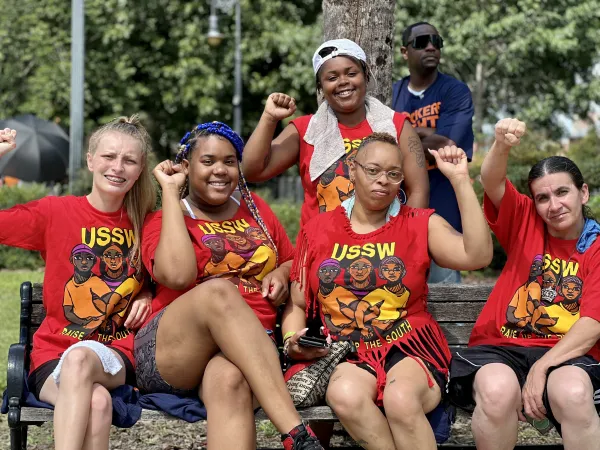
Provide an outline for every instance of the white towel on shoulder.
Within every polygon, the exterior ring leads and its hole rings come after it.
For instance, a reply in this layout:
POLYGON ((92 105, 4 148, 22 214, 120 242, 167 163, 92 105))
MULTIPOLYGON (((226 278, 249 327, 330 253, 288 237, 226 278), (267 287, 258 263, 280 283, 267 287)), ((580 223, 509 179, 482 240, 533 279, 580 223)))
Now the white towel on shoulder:
MULTIPOLYGON (((303 140, 315 148, 309 165, 310 181, 314 181, 334 163, 345 154, 345 148, 335 113, 325 100, 310 121, 303 140)), ((397 132, 393 121, 394 111, 372 96, 366 96, 366 119, 373 132, 385 132, 397 139, 397 132)))

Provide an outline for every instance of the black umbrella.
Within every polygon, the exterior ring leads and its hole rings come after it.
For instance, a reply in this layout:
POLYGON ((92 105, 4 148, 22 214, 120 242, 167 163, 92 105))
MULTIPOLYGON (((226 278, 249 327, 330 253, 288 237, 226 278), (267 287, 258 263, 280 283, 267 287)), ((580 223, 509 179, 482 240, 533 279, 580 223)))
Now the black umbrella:
POLYGON ((0 129, 9 128, 17 130, 16 149, 7 154, 0 159, 0 173, 4 176, 11 176, 26 181, 46 182, 51 181, 59 181, 65 178, 69 160, 69 137, 61 127, 55 123, 44 120, 32 115, 24 115, 5 120, 0 120, 0 129))

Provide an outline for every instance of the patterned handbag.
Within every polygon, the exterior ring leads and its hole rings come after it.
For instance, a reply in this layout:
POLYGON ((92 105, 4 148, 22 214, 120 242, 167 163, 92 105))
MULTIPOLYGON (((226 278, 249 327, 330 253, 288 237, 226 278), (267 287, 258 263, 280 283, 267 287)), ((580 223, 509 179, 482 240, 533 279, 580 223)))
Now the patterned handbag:
POLYGON ((338 364, 343 361, 347 354, 352 351, 353 347, 352 343, 348 341, 336 341, 331 344, 329 348, 329 352, 324 356, 314 361, 309 362, 299 363, 289 368, 286 374, 286 383, 295 406, 300 407, 314 406, 322 403, 324 399, 330 377, 333 371, 338 364))

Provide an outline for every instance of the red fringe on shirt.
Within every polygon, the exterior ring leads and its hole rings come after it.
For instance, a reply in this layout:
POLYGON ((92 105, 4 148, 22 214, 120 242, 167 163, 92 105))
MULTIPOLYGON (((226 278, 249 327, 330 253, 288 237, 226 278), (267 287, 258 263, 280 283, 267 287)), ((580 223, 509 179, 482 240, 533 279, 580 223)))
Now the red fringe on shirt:
MULTIPOLYGON (((390 351, 395 347, 418 363, 426 373, 429 387, 434 387, 434 381, 431 377, 428 369, 423 361, 429 363, 447 378, 449 374, 449 369, 451 353, 441 330, 437 324, 426 324, 412 331, 398 341, 385 346, 367 349, 361 344, 356 355, 356 360, 348 361, 355 364, 365 363, 372 367, 376 374, 377 382, 377 398, 376 402, 379 406, 383 406, 383 395, 386 384, 385 360, 390 351)), ((380 341, 385 342, 385 339, 380 337, 380 341)))

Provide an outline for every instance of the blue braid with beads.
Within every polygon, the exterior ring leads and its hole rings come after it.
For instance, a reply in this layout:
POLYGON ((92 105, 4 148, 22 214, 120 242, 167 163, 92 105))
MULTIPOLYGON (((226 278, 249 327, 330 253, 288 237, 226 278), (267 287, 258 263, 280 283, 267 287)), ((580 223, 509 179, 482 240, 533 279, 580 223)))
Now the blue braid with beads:
POLYGON ((216 121, 198 125, 184 135, 180 142, 179 151, 174 160, 178 164, 187 158, 196 145, 197 138, 215 135, 220 136, 228 140, 235 149, 238 161, 239 177, 238 188, 244 201, 252 215, 267 237, 276 255, 276 267, 279 266, 277 246, 261 216, 259 211, 252 197, 246 181, 243 175, 240 164, 242 157, 244 147, 244 143, 241 137, 227 125, 221 122, 216 121))

